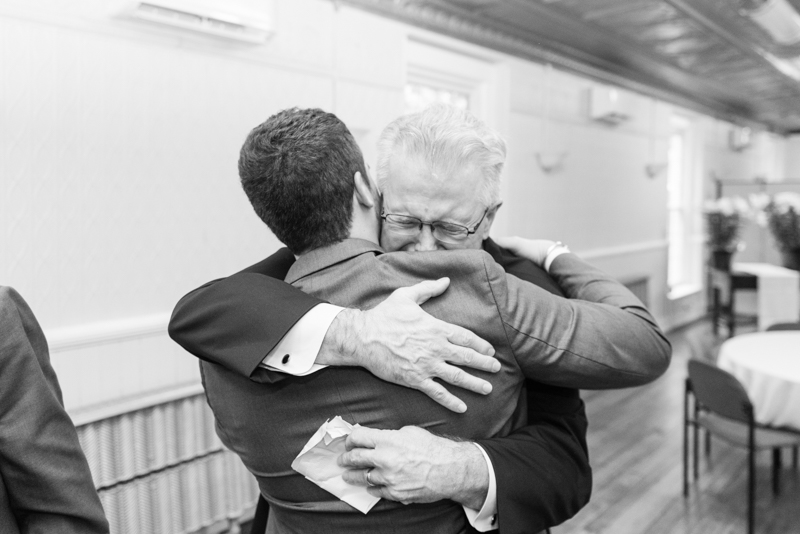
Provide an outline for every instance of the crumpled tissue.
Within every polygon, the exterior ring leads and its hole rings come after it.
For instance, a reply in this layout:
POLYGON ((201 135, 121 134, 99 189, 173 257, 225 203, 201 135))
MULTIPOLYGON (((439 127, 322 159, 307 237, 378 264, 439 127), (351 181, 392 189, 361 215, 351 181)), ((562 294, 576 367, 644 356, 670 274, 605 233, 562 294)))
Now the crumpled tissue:
POLYGON ((337 465, 337 458, 346 451, 345 442, 347 437, 355 426, 348 423, 339 416, 335 416, 332 420, 326 421, 309 440, 290 466, 309 480, 365 514, 381 499, 369 494, 366 487, 350 485, 343 480, 342 476, 346 469, 337 465))

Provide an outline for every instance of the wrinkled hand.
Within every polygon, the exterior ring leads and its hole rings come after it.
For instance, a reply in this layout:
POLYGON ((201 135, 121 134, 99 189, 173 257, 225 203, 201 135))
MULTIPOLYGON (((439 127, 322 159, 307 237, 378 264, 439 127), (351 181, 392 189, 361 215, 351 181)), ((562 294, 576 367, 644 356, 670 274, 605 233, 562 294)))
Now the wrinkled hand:
POLYGON ((351 485, 367 486, 369 494, 406 504, 432 502, 444 499, 451 499, 477 511, 482 507, 487 495, 489 480, 488 467, 482 453, 473 443, 456 441, 434 435, 419 427, 408 426, 398 430, 381 430, 356 426, 346 440, 347 451, 338 458, 339 465, 348 468, 342 478, 351 485), (371 468, 370 480, 375 486, 368 485, 365 472, 371 468))
POLYGON ((490 344, 470 331, 435 318, 423 311, 419 305, 443 292, 449 285, 449 278, 443 278, 436 281, 426 281, 394 291, 391 296, 371 310, 363 311, 349 309, 340 312, 329 328, 316 362, 321 364, 362 366, 383 380, 421 391, 443 406, 457 413, 466 412, 466 404, 433 379, 438 378, 445 382, 481 394, 491 393, 491 383, 476 377, 455 366, 459 365, 489 372, 498 372, 500 363, 493 356, 495 351, 490 344))
POLYGON ((548 249, 556 243, 550 240, 530 239, 514 236, 512 237, 500 237, 493 240, 502 247, 509 250, 516 255, 529 260, 543 268, 548 249))

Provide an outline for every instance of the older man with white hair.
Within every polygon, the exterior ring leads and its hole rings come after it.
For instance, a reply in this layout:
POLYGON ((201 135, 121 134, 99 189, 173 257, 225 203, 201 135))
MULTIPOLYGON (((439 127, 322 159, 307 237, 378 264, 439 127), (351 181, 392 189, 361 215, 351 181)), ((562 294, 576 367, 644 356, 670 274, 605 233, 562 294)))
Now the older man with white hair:
MULTIPOLYGON (((621 387, 642 384, 661 374, 669 360, 669 347, 649 314, 633 297, 615 301, 610 295, 619 294, 620 286, 590 269, 558 243, 517 240, 505 242, 546 268, 569 291, 568 297, 597 302, 597 309, 614 317, 610 324, 581 319, 568 327, 564 338, 547 340, 562 347, 566 354, 581 354, 575 364, 582 372, 538 376, 549 385, 528 382, 530 417, 527 426, 508 437, 477 441, 480 447, 460 447, 455 459, 447 439, 410 428, 395 432, 364 429, 351 434, 350 446, 361 446, 342 457, 343 464, 356 468, 348 478, 355 483, 380 485, 370 490, 386 498, 408 502, 428 502, 465 494, 478 496, 464 507, 481 513, 469 519, 482 531, 496 526, 496 508, 504 532, 529 532, 564 521, 587 501, 591 482, 585 443, 585 412, 575 387, 621 387), (466 472, 482 475, 463 477, 466 472)), ((284 252, 235 276, 208 284, 181 300, 170 324, 171 336, 198 357, 219 363, 257 381, 276 382, 286 378, 279 373, 308 374, 323 365, 362 365, 380 377, 422 390, 458 412, 466 408, 445 395, 430 378, 441 377, 483 393, 484 380, 456 371, 430 353, 420 358, 419 349, 429 343, 397 343, 408 338, 435 340, 436 346, 445 348, 442 360, 477 362, 476 367, 490 368, 480 356, 486 345, 421 313, 409 313, 408 302, 388 301, 367 312, 334 309, 316 337, 323 342, 312 347, 304 364, 302 354, 291 347, 292 337, 317 320, 326 306, 269 279, 294 259, 284 252), (314 317, 290 328, 311 307, 314 317), (456 346, 461 343, 479 350, 472 353, 456 346), (397 321, 390 320, 398 306, 403 310, 397 321)), ((542 269, 501 249, 487 237, 499 205, 499 179, 505 158, 505 145, 501 138, 466 112, 439 107, 392 122, 381 137, 378 176, 384 195, 381 241, 386 250, 428 250, 483 247, 510 272, 558 293, 559 289, 542 269)), ((315 337, 300 333, 301 340, 315 337)))

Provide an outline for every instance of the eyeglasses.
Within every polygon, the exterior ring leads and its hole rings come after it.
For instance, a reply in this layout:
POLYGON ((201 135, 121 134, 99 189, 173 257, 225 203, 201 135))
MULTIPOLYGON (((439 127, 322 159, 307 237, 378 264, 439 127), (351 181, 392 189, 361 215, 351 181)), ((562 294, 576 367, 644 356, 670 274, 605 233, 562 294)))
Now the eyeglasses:
POLYGON ((472 228, 451 222, 441 221, 425 222, 418 218, 406 215, 392 214, 387 214, 382 211, 381 217, 387 229, 397 234, 409 236, 415 236, 419 234, 424 226, 430 226, 433 237, 440 241, 448 243, 457 243, 463 241, 470 235, 475 234, 485 218, 489 208, 487 208, 481 218, 472 228))

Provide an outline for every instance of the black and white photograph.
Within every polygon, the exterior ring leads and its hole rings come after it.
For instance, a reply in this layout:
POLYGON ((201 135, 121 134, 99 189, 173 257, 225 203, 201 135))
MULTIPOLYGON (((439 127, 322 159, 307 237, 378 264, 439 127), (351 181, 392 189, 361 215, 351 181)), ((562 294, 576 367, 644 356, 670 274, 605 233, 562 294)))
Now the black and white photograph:
POLYGON ((800 534, 800 0, 0 0, 0 534, 800 534))

